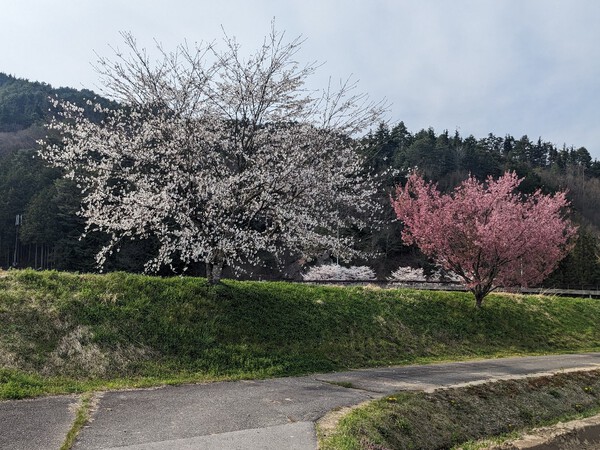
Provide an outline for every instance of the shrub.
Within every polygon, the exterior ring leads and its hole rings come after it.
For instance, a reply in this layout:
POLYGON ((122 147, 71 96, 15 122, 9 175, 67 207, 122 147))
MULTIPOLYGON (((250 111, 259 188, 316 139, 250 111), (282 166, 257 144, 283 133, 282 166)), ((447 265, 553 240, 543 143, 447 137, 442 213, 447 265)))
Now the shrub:
POLYGON ((391 282, 438 282, 442 281, 459 282, 460 278, 455 273, 439 269, 429 275, 425 274, 422 268, 400 267, 386 279, 391 282))
POLYGON ((325 281, 329 280, 342 281, 354 281, 375 280, 376 276, 373 270, 367 266, 358 266, 344 267, 337 264, 327 264, 325 265, 317 266, 310 268, 308 272, 302 276, 305 281, 325 281))

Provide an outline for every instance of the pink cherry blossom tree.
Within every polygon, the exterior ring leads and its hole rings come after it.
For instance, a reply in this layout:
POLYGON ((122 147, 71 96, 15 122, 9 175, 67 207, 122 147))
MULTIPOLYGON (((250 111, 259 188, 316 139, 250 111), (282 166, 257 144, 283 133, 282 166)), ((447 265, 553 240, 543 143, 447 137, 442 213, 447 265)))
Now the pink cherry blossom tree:
POLYGON ((390 199, 397 215, 404 224, 402 238, 405 243, 417 245, 424 254, 432 258, 438 265, 458 275, 464 285, 474 294, 477 307, 481 307, 484 297, 498 286, 527 286, 539 283, 556 268, 558 262, 572 249, 577 229, 564 217, 568 204, 564 191, 553 195, 545 195, 538 191, 526 197, 515 192, 522 180, 513 173, 506 173, 497 180, 488 178, 486 183, 480 183, 473 177, 468 178, 450 194, 441 194, 435 184, 426 182, 414 171, 409 177, 405 186, 397 188, 395 198, 390 199))
POLYGON ((206 264, 209 281, 218 283, 223 266, 238 268, 247 263, 259 264, 265 252, 278 255, 288 252, 317 252, 334 247, 341 258, 348 259, 355 253, 351 238, 336 237, 335 229, 346 226, 364 227, 375 206, 376 183, 366 174, 353 137, 378 121, 385 106, 356 91, 353 82, 340 83, 339 89, 310 90, 304 85, 317 66, 299 64, 295 59, 303 40, 295 39, 287 43, 275 28, 256 52, 244 54, 236 40, 225 35, 222 48, 216 44, 182 45, 169 53, 158 46, 156 59, 138 45, 132 35, 124 34, 127 51, 116 51, 113 59, 101 57, 96 67, 103 81, 105 94, 120 105, 111 109, 89 102, 105 119, 99 123, 87 119, 83 109, 68 102, 54 102, 59 113, 49 128, 63 137, 61 143, 44 142, 40 154, 51 164, 64 170, 66 176, 77 181, 85 196, 81 213, 89 229, 104 232, 112 238, 96 257, 100 266, 124 239, 155 238, 159 244, 158 254, 145 265, 150 272, 179 260, 186 265, 198 261, 206 264))

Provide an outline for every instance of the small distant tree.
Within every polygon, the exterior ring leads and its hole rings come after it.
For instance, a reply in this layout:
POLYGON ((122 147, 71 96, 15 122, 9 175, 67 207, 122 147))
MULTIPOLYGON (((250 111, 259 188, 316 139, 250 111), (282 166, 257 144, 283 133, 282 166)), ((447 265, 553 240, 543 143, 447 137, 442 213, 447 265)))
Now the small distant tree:
POLYGON ((407 267, 400 267, 396 270, 390 274, 390 275, 387 279, 392 282, 423 282, 427 281, 426 276, 422 268, 416 268, 405 266, 407 267))
POLYGON ((416 173, 411 173, 404 188, 398 187, 392 203, 398 218, 405 224, 401 239, 407 244, 416 244, 422 252, 446 270, 454 272, 465 286, 474 294, 477 307, 481 307, 484 297, 498 286, 525 286, 538 284, 556 267, 558 263, 572 248, 576 229, 564 216, 568 204, 564 191, 553 195, 545 195, 538 191, 531 195, 522 196, 515 192, 521 181, 514 173, 506 173, 496 181, 489 176, 486 183, 480 183, 473 177, 468 178, 450 194, 441 194, 435 184, 426 182, 416 173))
POLYGON ((387 280, 391 282, 458 282, 459 278, 454 273, 440 270, 436 270, 427 275, 422 268, 405 267, 401 266, 396 270, 391 273, 387 280))
POLYGON ((315 70, 315 65, 300 66, 294 59, 303 41, 298 39, 287 42, 274 29, 257 51, 244 57, 236 40, 225 35, 223 50, 212 44, 190 48, 184 45, 169 53, 159 48, 157 62, 128 35, 123 35, 129 52, 116 52, 115 59, 101 58, 97 66, 105 87, 104 94, 119 103, 116 109, 90 103, 105 119, 98 123, 88 119, 82 108, 66 101, 54 101, 59 114, 49 127, 63 137, 60 144, 45 143, 40 155, 79 184, 84 194, 82 213, 88 228, 109 234, 110 242, 96 257, 101 266, 122 240, 154 238, 159 242, 158 254, 145 265, 148 272, 177 263, 205 262, 209 281, 218 283, 223 266, 238 268, 247 263, 260 264, 260 255, 336 248, 339 256, 349 258, 353 253, 351 237, 337 237, 334 231, 340 227, 363 227, 374 207, 375 184, 362 170, 362 160, 356 151, 353 136, 378 122, 383 105, 370 102, 365 95, 354 93, 354 83, 341 83, 338 90, 308 91, 304 83, 315 70))
POLYGON ((345 281, 358 281, 375 280, 376 276, 373 270, 367 266, 356 266, 344 267, 338 264, 326 264, 324 265, 316 266, 309 269, 307 273, 303 275, 303 279, 307 281, 330 281, 334 280, 345 281))

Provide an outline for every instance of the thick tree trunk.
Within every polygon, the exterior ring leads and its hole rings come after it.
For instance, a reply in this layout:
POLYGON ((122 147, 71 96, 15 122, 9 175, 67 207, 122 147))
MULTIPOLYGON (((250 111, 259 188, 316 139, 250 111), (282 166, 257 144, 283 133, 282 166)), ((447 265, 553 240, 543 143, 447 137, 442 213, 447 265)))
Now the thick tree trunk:
POLYGON ((206 262, 206 276, 207 280, 209 283, 211 282, 213 265, 212 263, 206 262))
POLYGON ((484 294, 478 293, 479 294, 475 294, 476 304, 476 308, 479 309, 482 307, 482 303, 485 296, 484 294))
POLYGON ((478 309, 482 308, 483 300, 488 293, 489 293, 489 289, 484 289, 484 288, 480 286, 477 286, 470 291, 474 294, 476 302, 476 308, 478 309))
POLYGON ((214 261, 206 263, 206 274, 207 280, 210 285, 215 285, 220 283, 222 272, 224 265, 224 261, 220 258, 216 258, 214 261))
POLYGON ((207 280, 210 285, 215 285, 220 283, 221 275, 222 275, 223 263, 206 263, 206 274, 207 280))

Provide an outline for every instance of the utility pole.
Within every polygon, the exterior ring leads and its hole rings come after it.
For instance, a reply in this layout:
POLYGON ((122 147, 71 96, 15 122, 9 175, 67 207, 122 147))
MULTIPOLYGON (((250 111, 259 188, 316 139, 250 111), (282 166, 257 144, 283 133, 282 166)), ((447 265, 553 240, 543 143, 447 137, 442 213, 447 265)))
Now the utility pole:
POLYGON ((339 259, 340 243, 339 238, 340 240, 339 229, 339 219, 338 217, 337 226, 337 243, 336 260, 336 264, 339 265, 339 259))
POLYGON ((16 229, 15 236, 15 246, 13 262, 13 267, 17 268, 18 258, 18 238, 19 234, 18 232, 19 228, 22 224, 23 219, 23 215, 21 214, 17 214, 16 216, 15 225, 16 229))

